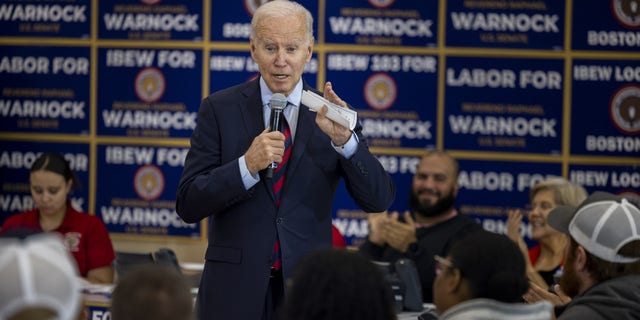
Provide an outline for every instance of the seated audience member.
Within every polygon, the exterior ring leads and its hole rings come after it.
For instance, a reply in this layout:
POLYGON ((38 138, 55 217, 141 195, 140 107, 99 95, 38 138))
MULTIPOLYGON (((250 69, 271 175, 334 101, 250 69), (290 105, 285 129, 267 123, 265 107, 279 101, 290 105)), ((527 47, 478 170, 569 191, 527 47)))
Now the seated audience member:
POLYGON ((339 319, 358 320, 395 320, 396 316, 390 288, 378 267, 359 253, 342 249, 323 249, 311 253, 303 257, 295 269, 292 277, 288 282, 288 289, 285 302, 283 306, 281 319, 292 320, 335 320, 339 319))
POLYGON ((112 293, 111 302, 111 319, 116 320, 194 320, 194 302, 188 282, 177 270, 168 266, 153 264, 144 264, 136 267, 119 279, 112 293))
POLYGON ((1 227, 3 232, 16 228, 58 233, 62 235, 69 250, 75 259, 81 276, 94 283, 113 283, 114 271, 112 266, 115 256, 112 244, 107 230, 104 224, 98 217, 85 213, 79 212, 73 208, 68 197, 73 187, 79 185, 78 179, 62 155, 55 153, 45 153, 38 157, 31 166, 30 173, 30 182, 31 194, 35 204, 35 209, 10 216, 1 227))
POLYGON ((547 217, 550 211, 557 205, 578 206, 587 196, 587 192, 582 186, 572 183, 560 177, 545 179, 534 185, 530 190, 530 209, 528 217, 531 228, 531 238, 537 241, 538 245, 528 249, 526 244, 519 230, 523 216, 521 210, 515 210, 508 213, 508 234, 511 239, 519 244, 524 256, 527 267, 527 275, 531 281, 542 287, 548 287, 554 284, 554 275, 561 272, 565 251, 569 241, 568 237, 552 228, 547 223, 547 217))
POLYGON ((407 214, 400 218, 397 213, 373 213, 368 215, 369 225, 369 236, 358 250, 373 260, 393 263, 402 258, 412 259, 417 267, 421 283, 423 302, 433 302, 432 291, 434 275, 434 255, 444 256, 453 242, 474 231, 480 230, 481 226, 474 220, 465 215, 458 213, 455 207, 455 203, 459 187, 458 182, 459 166, 457 161, 444 151, 428 150, 422 157, 413 177, 412 185, 409 197, 409 205, 413 211, 413 215, 407 214))
POLYGON ((81 281, 78 275, 77 268, 60 235, 54 233, 24 234, 5 233, 0 239, 0 319, 13 320, 46 320, 53 319, 66 320, 79 319, 82 314, 80 287, 81 281))
POLYGON ((521 303, 522 297, 529 287, 529 282, 526 277, 525 262, 517 245, 505 236, 485 231, 478 231, 454 243, 446 258, 435 256, 437 267, 433 289, 434 303, 441 319, 449 320, 454 319, 510 319, 550 319, 552 315, 552 304, 546 301, 531 304, 521 303))
MULTIPOLYGON (((571 237, 562 274, 558 289, 572 299, 565 305, 557 306, 555 310, 557 319, 640 319, 640 209, 625 198, 604 192, 594 192, 578 207, 558 206, 549 213, 548 224, 571 237)), ((525 298, 528 302, 544 299, 557 302, 562 300, 542 288, 533 286, 525 298)))

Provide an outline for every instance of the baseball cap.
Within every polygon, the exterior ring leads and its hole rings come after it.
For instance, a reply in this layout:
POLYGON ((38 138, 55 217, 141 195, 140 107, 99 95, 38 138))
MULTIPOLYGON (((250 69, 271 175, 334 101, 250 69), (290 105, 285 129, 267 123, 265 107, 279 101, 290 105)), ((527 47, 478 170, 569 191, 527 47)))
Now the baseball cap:
POLYGON ((551 210, 547 218, 548 224, 559 231, 568 234, 587 251, 599 258, 613 263, 630 263, 640 260, 640 257, 627 257, 618 254, 619 249, 631 241, 640 241, 640 209, 621 196, 617 196, 606 192, 597 191, 590 195, 577 207, 560 205, 551 210))
POLYGON ((75 262, 65 247, 64 241, 58 233, 41 233, 21 239, 16 237, 6 238, 0 238, 0 302, 0 320, 4 320, 29 307, 44 307, 57 313, 56 319, 65 320, 77 318, 81 301, 80 280, 75 262))

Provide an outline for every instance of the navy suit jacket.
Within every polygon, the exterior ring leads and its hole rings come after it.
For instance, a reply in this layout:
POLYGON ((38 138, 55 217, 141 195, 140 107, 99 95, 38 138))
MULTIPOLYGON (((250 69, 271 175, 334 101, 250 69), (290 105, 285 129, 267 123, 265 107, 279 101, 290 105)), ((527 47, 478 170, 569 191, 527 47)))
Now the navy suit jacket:
MULTIPOLYGON (((361 125, 354 129, 360 140, 356 154, 348 160, 333 150, 329 137, 321 131, 315 122, 316 115, 305 106, 300 106, 296 133, 279 209, 275 204, 270 179, 263 179, 247 191, 242 182, 238 161, 265 127, 258 79, 216 92, 202 101, 178 190, 176 211, 185 222, 194 223, 209 217, 209 240, 197 302, 200 319, 259 319, 263 312, 266 291, 268 287, 273 246, 278 233, 281 244, 283 263, 283 278, 287 278, 301 256, 315 249, 330 247, 332 239, 331 222, 332 202, 339 182, 342 177, 348 191, 358 206, 366 212, 376 212, 388 209, 395 197, 395 186, 391 178, 378 161, 369 151, 361 134, 361 125)), ((312 89, 306 83, 303 89, 312 89)))

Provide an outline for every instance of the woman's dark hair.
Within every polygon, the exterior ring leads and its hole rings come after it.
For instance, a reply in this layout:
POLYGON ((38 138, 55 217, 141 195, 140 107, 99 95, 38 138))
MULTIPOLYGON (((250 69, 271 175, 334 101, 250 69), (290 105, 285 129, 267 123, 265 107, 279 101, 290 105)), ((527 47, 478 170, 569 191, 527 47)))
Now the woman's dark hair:
POLYGON ((287 320, 332 320, 336 319, 363 320, 391 320, 396 318, 390 287, 383 277, 381 270, 360 253, 343 249, 326 249, 313 252, 302 258, 296 268, 288 288, 286 299, 282 312, 283 318, 287 320))
POLYGON ((72 170, 67 160, 61 154, 57 153, 43 153, 34 161, 30 169, 30 173, 42 170, 48 171, 62 175, 66 181, 71 180, 74 188, 79 188, 80 184, 79 180, 76 175, 72 170))
POLYGON ((529 283, 526 274, 526 268, 523 256, 517 244, 505 236, 487 231, 479 230, 455 242, 449 251, 448 255, 454 266, 460 270, 463 278, 470 282, 471 294, 474 298, 487 298, 508 303, 522 301, 522 295, 529 289, 529 283))

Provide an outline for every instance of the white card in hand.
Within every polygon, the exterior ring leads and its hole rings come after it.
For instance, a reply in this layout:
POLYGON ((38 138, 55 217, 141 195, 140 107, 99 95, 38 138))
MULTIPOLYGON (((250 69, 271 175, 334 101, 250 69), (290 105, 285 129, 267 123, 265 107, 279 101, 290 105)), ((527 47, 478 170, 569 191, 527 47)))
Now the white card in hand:
POLYGON ((323 97, 313 92, 303 89, 301 103, 309 107, 309 109, 315 112, 319 111, 323 105, 327 105, 328 109, 326 116, 339 124, 352 130, 354 129, 357 121, 357 112, 348 108, 345 108, 329 101, 323 97))

